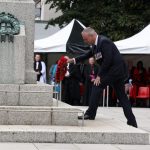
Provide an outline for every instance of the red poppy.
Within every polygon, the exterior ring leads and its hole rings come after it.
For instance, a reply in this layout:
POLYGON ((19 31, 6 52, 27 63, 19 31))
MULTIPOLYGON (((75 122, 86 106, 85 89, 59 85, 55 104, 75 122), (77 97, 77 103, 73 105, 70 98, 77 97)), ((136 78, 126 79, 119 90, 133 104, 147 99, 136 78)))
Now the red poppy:
POLYGON ((58 66, 57 67, 56 74, 55 78, 56 82, 59 82, 63 80, 67 71, 67 58, 64 57, 66 56, 62 56, 58 61, 58 66))

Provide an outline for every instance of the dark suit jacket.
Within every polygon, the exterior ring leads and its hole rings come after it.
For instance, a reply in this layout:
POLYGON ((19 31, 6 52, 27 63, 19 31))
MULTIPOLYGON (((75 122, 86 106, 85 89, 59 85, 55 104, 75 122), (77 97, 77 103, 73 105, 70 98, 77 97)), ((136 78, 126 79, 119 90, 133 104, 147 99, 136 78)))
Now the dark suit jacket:
POLYGON ((82 55, 75 58, 76 62, 77 63, 83 60, 90 58, 90 57, 98 55, 99 56, 97 60, 96 60, 97 62, 100 66, 98 73, 99 76, 101 77, 107 75, 115 76, 116 77, 120 78, 122 77, 127 78, 127 75, 128 73, 126 65, 120 53, 115 45, 112 41, 107 38, 103 36, 98 36, 98 42, 96 48, 93 48, 96 46, 92 46, 91 50, 85 54, 82 55))
POLYGON ((81 76, 79 68, 79 65, 70 64, 69 66, 69 70, 68 70, 70 74, 70 76, 68 77, 75 79, 79 81, 81 80, 81 76))

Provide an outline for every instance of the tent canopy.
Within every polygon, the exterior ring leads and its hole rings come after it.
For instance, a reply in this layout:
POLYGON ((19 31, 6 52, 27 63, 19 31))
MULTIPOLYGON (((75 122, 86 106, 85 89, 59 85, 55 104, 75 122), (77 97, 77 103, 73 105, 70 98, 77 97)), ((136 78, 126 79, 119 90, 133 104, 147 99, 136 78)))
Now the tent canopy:
POLYGON ((119 50, 122 54, 150 54, 150 24, 146 27, 142 30, 142 31, 131 37, 126 39, 115 42, 115 44, 119 50))
MULTIPOLYGON (((73 19, 68 25, 54 34, 46 38, 38 40, 35 40, 34 47, 35 45, 34 52, 58 52, 63 52, 76 53, 76 54, 80 53, 80 54, 85 52, 85 51, 89 50, 89 46, 85 44, 82 38, 81 33, 82 31, 85 27, 82 23, 77 20, 73 19)), ((150 54, 150 25, 149 25, 142 30, 142 31, 131 37, 126 39, 114 42, 117 47, 122 54, 150 54)))
POLYGON ((77 20, 73 19, 69 24, 62 29, 57 32, 54 34, 46 38, 38 40, 35 40, 34 47, 34 52, 62 52, 79 53, 84 53, 85 50, 89 49, 89 46, 85 44, 82 38, 81 33, 85 26, 77 20))

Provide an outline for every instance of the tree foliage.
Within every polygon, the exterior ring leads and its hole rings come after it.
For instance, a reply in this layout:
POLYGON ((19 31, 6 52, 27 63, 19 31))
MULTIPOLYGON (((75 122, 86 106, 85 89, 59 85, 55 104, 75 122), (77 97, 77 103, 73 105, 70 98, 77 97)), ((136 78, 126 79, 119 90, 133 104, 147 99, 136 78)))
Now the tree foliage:
POLYGON ((56 12, 58 11, 62 11, 62 15, 54 19, 49 20, 48 24, 54 25, 58 23, 60 27, 62 27, 68 23, 74 18, 79 20, 86 26, 90 26, 94 28, 99 34, 101 34, 105 35, 109 37, 113 40, 118 40, 126 38, 131 36, 138 32, 150 23, 150 0, 46 0, 46 4, 50 4, 50 9, 55 8, 56 8, 56 12))

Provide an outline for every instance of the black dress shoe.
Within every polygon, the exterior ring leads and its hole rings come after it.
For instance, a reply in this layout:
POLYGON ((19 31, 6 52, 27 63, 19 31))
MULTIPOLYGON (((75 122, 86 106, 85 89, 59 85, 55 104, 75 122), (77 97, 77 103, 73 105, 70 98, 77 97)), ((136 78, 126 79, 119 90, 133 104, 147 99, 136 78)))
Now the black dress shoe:
POLYGON ((135 123, 136 124, 132 124, 127 121, 127 124, 136 128, 138 128, 137 124, 135 123))
POLYGON ((93 118, 87 115, 85 115, 83 116, 79 116, 78 117, 79 120, 82 120, 83 118, 84 117, 84 121, 85 120, 95 120, 95 118, 93 118))

